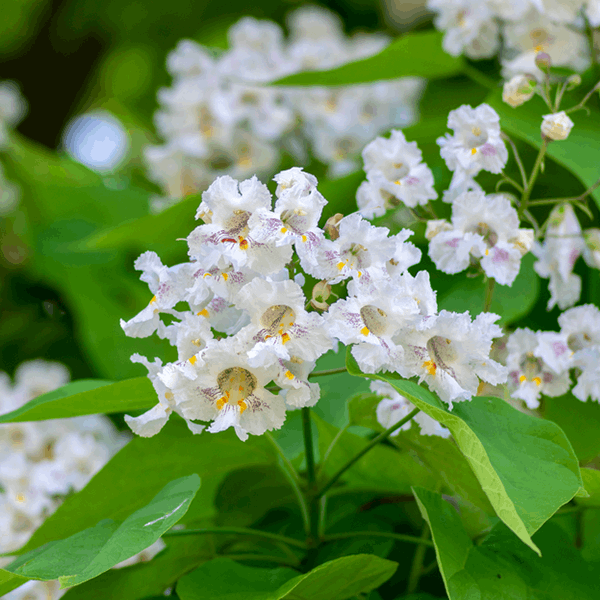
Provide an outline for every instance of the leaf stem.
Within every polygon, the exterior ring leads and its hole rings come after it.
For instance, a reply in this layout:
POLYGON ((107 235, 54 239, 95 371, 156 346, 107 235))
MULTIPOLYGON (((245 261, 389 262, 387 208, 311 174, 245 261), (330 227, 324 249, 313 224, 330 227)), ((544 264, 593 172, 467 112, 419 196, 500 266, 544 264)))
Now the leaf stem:
POLYGON ((306 544, 299 540, 285 536, 265 531, 247 528, 235 527, 209 527, 207 528, 170 530, 164 533, 162 537, 172 537, 196 535, 208 535, 212 534, 233 535, 240 535, 251 536, 286 544, 292 546, 306 550, 306 544))
POLYGON ((425 521, 423 527, 420 539, 420 543, 415 552, 411 567, 407 589, 407 594, 413 593, 417 590, 420 578, 423 573, 423 564, 428 545, 434 546, 429 540, 430 530, 427 521, 425 521))
POLYGON ((488 312, 491 306, 493 295, 495 284, 495 278, 489 277, 487 281, 487 285, 485 295, 484 307, 483 311, 488 312))
POLYGON ((383 441, 403 425, 411 420, 416 414, 420 412, 420 409, 416 408, 405 417, 377 436, 356 455, 352 458, 343 466, 336 473, 317 494, 318 497, 323 496, 338 480, 342 475, 375 446, 383 441))
POLYGON ((309 528, 309 520, 308 507, 301 489, 300 490, 298 474, 295 469, 281 448, 269 432, 268 431, 264 434, 276 451, 282 460, 283 464, 280 463, 279 465, 284 475, 288 480, 295 495, 301 511, 306 533, 308 534, 309 528))
POLYGON ((348 532, 325 535, 322 539, 327 542, 357 537, 379 537, 392 539, 409 543, 419 544, 423 544, 426 546, 433 547, 433 542, 414 536, 390 532, 370 531, 351 531, 353 532, 348 532))
POLYGON ((339 367, 341 368, 337 368, 326 370, 313 372, 308 375, 309 378, 319 377, 324 376, 337 374, 347 372, 347 371, 346 367, 339 367))

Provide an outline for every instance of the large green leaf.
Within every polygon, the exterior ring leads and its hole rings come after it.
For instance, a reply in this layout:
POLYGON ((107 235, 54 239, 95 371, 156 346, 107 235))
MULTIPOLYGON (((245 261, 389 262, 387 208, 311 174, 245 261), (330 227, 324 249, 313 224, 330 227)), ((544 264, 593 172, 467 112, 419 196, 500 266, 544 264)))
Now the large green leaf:
POLYGON ((473 397, 471 401, 457 403, 451 412, 437 396, 414 382, 405 380, 394 374, 366 375, 361 372, 349 349, 347 356, 348 371, 355 375, 386 381, 415 405, 448 428, 461 451, 467 459, 497 514, 527 545, 538 551, 531 538, 532 534, 564 504, 573 498, 583 487, 577 459, 567 438, 556 424, 521 413, 499 398, 491 397, 473 397))
POLYGON ((63 600, 142 600, 154 595, 164 598, 163 591, 203 561, 211 559, 214 555, 213 541, 206 536, 185 536, 179 537, 167 538, 167 548, 150 561, 136 564, 128 567, 109 570, 94 579, 72 588, 65 595, 63 600))
POLYGON ((571 393, 558 397, 544 397, 543 404, 543 414, 545 418, 554 422, 562 428, 571 442, 580 461, 589 461, 600 454, 600 408, 600 404, 592 401, 582 402, 571 393))
POLYGON ((107 519, 101 521, 93 527, 61 540, 49 543, 18 558, 6 567, 8 571, 28 578, 48 581, 58 579, 62 588, 80 584, 101 574, 120 562, 133 556, 153 544, 168 530, 179 521, 187 511, 200 486, 200 478, 194 474, 170 482, 146 505, 129 516, 122 522, 107 519))
MULTIPOLYGON (((430 471, 411 453, 398 451, 388 447, 378 445, 372 449, 344 474, 344 481, 354 489, 361 489, 398 494, 410 493, 411 486, 418 485, 435 487, 437 480, 436 476, 430 471)), ((346 431, 341 434, 326 460, 323 471, 323 476, 331 476, 353 456, 357 454, 368 444, 368 440, 346 431)), ((338 429, 326 422, 314 416, 319 434, 319 452, 322 458, 334 439, 340 433, 338 429)))
POLYGON ((16 575, 4 569, 0 569, 0 597, 4 597, 4 595, 26 583, 28 579, 19 575, 16 575))
POLYGON ((342 558, 320 565, 308 573, 297 576, 293 570, 284 568, 272 569, 259 569, 241 565, 229 559, 221 558, 205 563, 190 574, 182 578, 177 586, 177 593, 181 600, 344 600, 376 588, 390 578, 397 568, 397 563, 371 555, 360 554, 342 558))
POLYGON ((275 81, 272 85, 299 86, 329 86, 350 85, 410 76, 419 76, 431 79, 449 76, 460 72, 462 65, 461 59, 452 57, 443 51, 441 44, 442 34, 435 31, 428 31, 404 35, 396 40, 377 55, 350 63, 330 70, 305 72, 291 75, 275 81))
POLYGON ((415 489, 414 493, 423 516, 429 524, 439 566, 450 600, 592 600, 598 597, 598 575, 582 559, 566 533, 554 523, 547 524, 535 537, 536 542, 542 550, 542 557, 536 556, 532 551, 517 543, 504 526, 497 526, 481 545, 474 545, 462 527, 456 510, 438 494, 424 489, 415 489))
MULTIPOLYGON (((579 111, 570 115, 575 124, 567 140, 553 142, 549 144, 547 154, 575 174, 586 187, 592 186, 599 178, 598 166, 600 162, 600 116, 596 110, 592 110, 589 115, 584 111, 579 111)), ((539 149, 541 145, 541 124, 543 115, 548 114, 549 110, 540 98, 536 97, 516 109, 511 107, 502 101, 502 91, 498 90, 490 94, 486 100, 500 115, 500 125, 509 135, 513 135, 528 142, 539 149)), ((596 203, 600 208, 600 187, 593 192, 596 203)))
POLYGON ((33 421, 62 418, 101 413, 106 414, 136 410, 153 407, 157 402, 156 393, 147 377, 140 377, 115 383, 103 380, 82 380, 70 383, 53 391, 40 395, 18 409, 0 416, 0 423, 33 421))
POLYGON ((232 430, 215 434, 204 433, 193 436, 182 420, 174 415, 159 434, 151 438, 136 437, 114 456, 83 490, 68 497, 60 507, 45 521, 19 553, 24 553, 50 541, 60 539, 95 525, 102 518, 122 520, 134 510, 145 506, 171 479, 197 473, 204 483, 184 520, 190 522, 214 514, 213 500, 226 472, 246 466, 276 463, 271 448, 264 438, 252 437, 246 442, 241 442, 232 430))

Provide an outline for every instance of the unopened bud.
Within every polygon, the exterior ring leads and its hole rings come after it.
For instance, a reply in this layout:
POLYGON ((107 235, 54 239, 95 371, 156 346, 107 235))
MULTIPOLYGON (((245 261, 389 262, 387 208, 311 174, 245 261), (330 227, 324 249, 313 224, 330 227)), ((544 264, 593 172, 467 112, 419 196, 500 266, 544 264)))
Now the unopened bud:
POLYGON ((573 90, 581 84, 582 80, 581 76, 577 74, 576 74, 569 76, 566 81, 567 85, 566 89, 569 91, 573 90))
POLYGON ((561 112, 545 115, 543 117, 543 121, 541 127, 541 132, 543 136, 551 140, 559 141, 567 138, 574 124, 572 120, 566 115, 565 111, 559 111, 561 112))
POLYGON ((545 52, 541 52, 536 55, 535 64, 539 69, 543 71, 547 71, 551 67, 552 63, 551 57, 545 52))
POLYGON ((503 93, 502 95, 503 101, 513 107, 519 106, 533 97, 537 83, 535 79, 525 75, 517 75, 504 84, 503 93))
POLYGON ((586 263, 592 268, 600 269, 600 229, 596 228, 592 228, 584 230, 583 234, 585 245, 583 256, 586 263))
POLYGON ((324 311, 328 309, 327 301, 331 294, 331 286, 324 280, 317 283, 312 290, 312 294, 311 305, 315 308, 319 310, 324 311))
POLYGON ((339 230, 338 225, 344 216, 343 214, 338 213, 328 219, 324 227, 325 231, 329 236, 331 240, 336 240, 339 236, 339 230))

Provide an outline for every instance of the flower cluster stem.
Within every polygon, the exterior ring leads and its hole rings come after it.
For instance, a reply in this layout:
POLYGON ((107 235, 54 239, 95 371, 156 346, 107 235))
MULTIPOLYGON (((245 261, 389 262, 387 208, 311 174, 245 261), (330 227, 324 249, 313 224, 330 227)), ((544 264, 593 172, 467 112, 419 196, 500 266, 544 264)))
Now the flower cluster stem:
POLYGON ((534 185, 536 181, 548 147, 548 140, 544 139, 541 146, 528 182, 523 192, 518 212, 519 219, 521 218, 528 206, 530 196, 534 185))

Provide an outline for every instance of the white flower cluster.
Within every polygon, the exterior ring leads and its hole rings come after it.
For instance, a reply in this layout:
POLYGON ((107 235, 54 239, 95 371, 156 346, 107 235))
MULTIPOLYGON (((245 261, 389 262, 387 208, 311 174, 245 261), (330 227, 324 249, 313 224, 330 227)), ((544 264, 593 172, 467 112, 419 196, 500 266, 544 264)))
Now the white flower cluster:
MULTIPOLYGON (((8 147, 10 131, 17 126, 24 116, 27 110, 27 104, 21 94, 17 85, 11 81, 0 81, 0 151, 4 150, 8 147)), ((0 216, 10 213, 15 207, 19 200, 19 190, 17 186, 6 179, 3 170, 1 162, 0 164, 0 216)))
MULTIPOLYGON (((70 419, 4 424, 0 426, 0 553, 8 553, 21 547, 45 518, 55 511, 67 494, 82 489, 90 479, 126 441, 128 436, 118 433, 107 417, 94 415, 70 419)), ((21 364, 16 371, 14 385, 5 373, 0 373, 0 414, 13 411, 39 395, 53 390, 67 383, 70 378, 67 369, 59 363, 36 360, 21 364)), ((5 596, 11 600, 29 597, 36 598, 59 598, 57 585, 32 582, 5 596)))
POLYGON ((509 337, 507 345, 508 354, 507 361, 509 372, 508 384, 512 397, 522 399, 530 409, 538 408, 541 394, 553 397, 562 395, 568 392, 571 385, 570 371, 578 381, 572 390, 573 395, 583 402, 590 398, 600 403, 600 309, 590 303, 567 310, 559 316, 558 321, 561 328, 559 332, 534 332, 526 328, 518 329, 509 337))
POLYGON ((187 238, 191 261, 167 268, 153 252, 143 253, 135 263, 154 295, 148 306, 122 326, 128 336, 144 337, 156 332, 177 348, 177 360, 163 366, 158 358, 152 363, 136 354, 132 360, 146 364, 160 402, 143 416, 125 418, 134 432, 145 437, 157 434, 174 410, 186 420, 192 432, 215 432, 233 427, 241 440, 282 426, 287 410, 314 405, 319 398, 319 387, 308 379, 317 359, 339 342, 353 345, 352 352, 363 372, 387 370, 423 380, 446 402, 468 400, 476 393, 481 379, 496 385, 506 379, 506 369, 488 357, 493 338, 502 335, 495 315, 485 313, 472 320, 468 313, 438 312, 435 297, 425 270, 413 277, 406 269, 420 261, 421 252, 406 240, 412 233, 407 229, 391 237, 387 228, 373 226, 356 213, 342 218, 325 233, 317 224, 326 201, 318 191, 316 178, 296 167, 278 174, 275 206, 268 190, 256 177, 239 182, 226 175, 217 179, 204 194, 196 216, 204 221, 187 238), (324 314, 306 311, 310 304, 303 292, 306 274, 320 280, 320 289, 343 282, 346 288, 324 314), (175 309, 180 302, 186 302, 189 310, 175 309), (168 326, 160 319, 163 314, 171 322, 168 326))
POLYGON ((290 38, 285 40, 281 28, 272 21, 243 18, 228 30, 229 49, 218 56, 192 41, 182 40, 167 60, 167 67, 174 80, 171 88, 160 90, 158 96, 161 107, 155 117, 156 127, 166 144, 146 147, 145 154, 151 178, 161 186, 166 197, 153 202, 156 210, 203 189, 218 176, 227 174, 240 180, 255 173, 266 174, 276 169, 283 152, 291 154, 297 162, 306 162, 308 149, 337 176, 357 168, 357 156, 364 145, 382 130, 394 125, 406 126, 415 120, 416 104, 425 83, 419 77, 346 87, 275 87, 267 84, 284 76, 306 70, 327 69, 372 55, 382 50, 391 41, 381 34, 362 34, 346 37, 338 16, 322 8, 303 7, 290 14, 289 22, 290 38))
POLYGON ((535 58, 541 52, 547 54, 554 66, 568 67, 576 71, 584 71, 590 63, 590 48, 586 31, 586 20, 593 27, 600 27, 600 0, 428 0, 427 6, 436 12, 435 26, 445 32, 443 43, 444 49, 450 54, 456 56, 463 54, 475 59, 490 58, 500 53, 504 76, 508 79, 516 75, 528 74, 540 79, 542 73, 536 65, 535 58))

